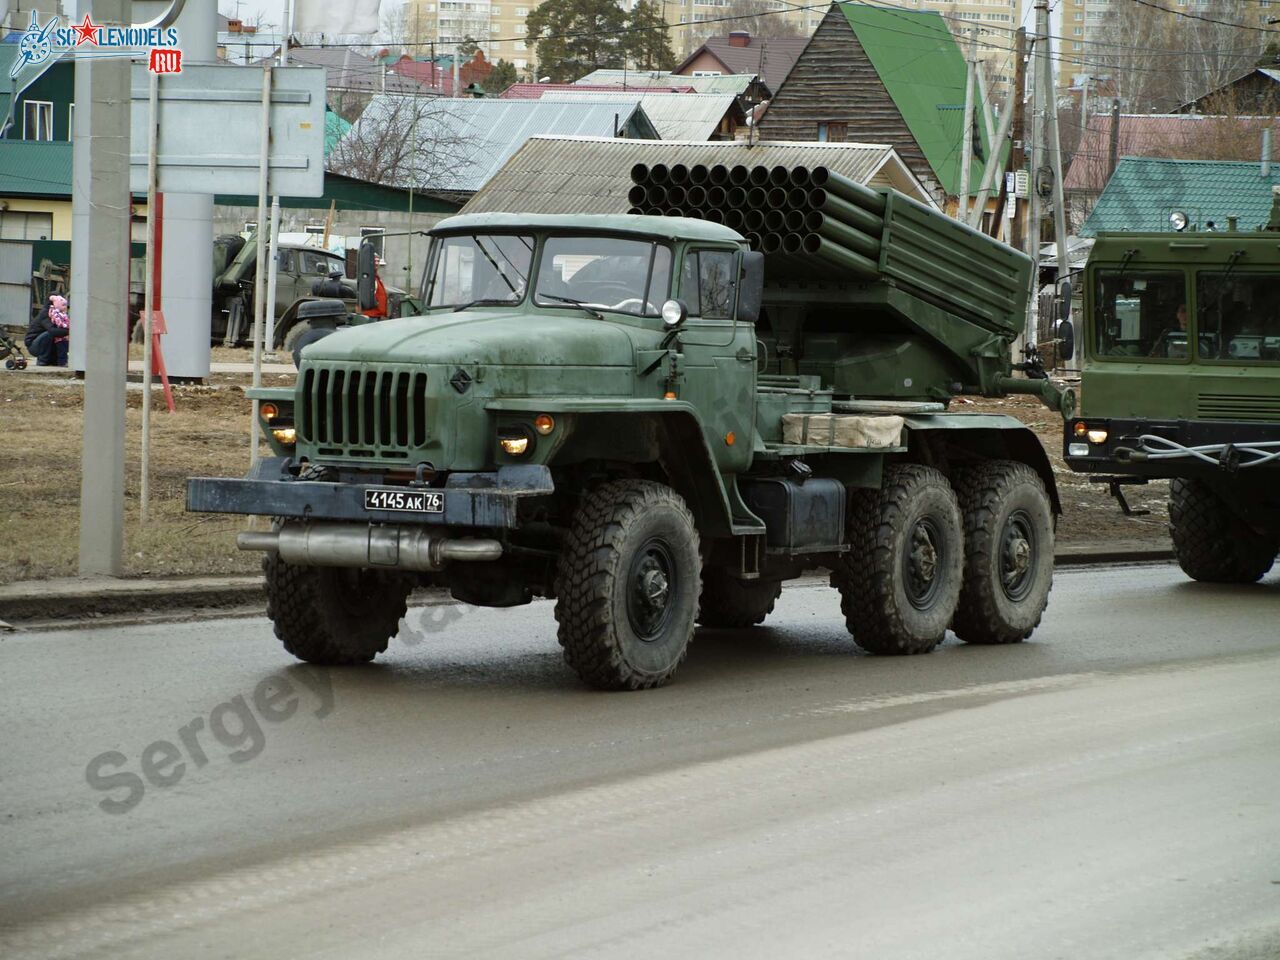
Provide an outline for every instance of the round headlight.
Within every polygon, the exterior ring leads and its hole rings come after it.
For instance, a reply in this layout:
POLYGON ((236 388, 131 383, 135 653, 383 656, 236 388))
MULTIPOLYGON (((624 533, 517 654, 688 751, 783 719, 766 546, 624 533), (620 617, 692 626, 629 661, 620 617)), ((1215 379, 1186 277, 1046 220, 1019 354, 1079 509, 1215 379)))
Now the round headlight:
POLYGON ((683 323, 687 316, 687 310, 684 304, 680 300, 672 299, 665 302, 661 309, 661 314, 664 324, 670 327, 675 327, 683 323))
POLYGON ((1178 210, 1174 210, 1170 215, 1169 220, 1170 224, 1175 231, 1180 232, 1184 231, 1188 227, 1189 219, 1185 212, 1178 210))

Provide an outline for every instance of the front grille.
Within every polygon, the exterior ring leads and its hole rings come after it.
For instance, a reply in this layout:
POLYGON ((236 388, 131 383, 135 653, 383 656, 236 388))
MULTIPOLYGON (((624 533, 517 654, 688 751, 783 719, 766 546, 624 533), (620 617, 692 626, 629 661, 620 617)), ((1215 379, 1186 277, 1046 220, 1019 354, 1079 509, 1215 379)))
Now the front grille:
POLYGON ((1250 421, 1259 422, 1280 422, 1280 397, 1272 396, 1257 396, 1226 394, 1200 394, 1197 403, 1197 416, 1201 419, 1250 421))
POLYGON ((362 457, 408 458, 408 449, 423 446, 427 440, 426 407, 427 374, 421 372, 341 364, 317 364, 304 370, 298 422, 301 440, 316 445, 322 454, 362 457))

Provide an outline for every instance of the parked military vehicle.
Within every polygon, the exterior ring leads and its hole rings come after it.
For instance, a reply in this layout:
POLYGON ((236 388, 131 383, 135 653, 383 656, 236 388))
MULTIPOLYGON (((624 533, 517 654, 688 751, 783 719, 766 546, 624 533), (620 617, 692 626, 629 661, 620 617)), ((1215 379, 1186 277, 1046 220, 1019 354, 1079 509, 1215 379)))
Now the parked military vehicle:
POLYGON ((1067 422, 1063 451, 1069 467, 1107 481, 1125 509, 1122 485, 1145 483, 1154 478, 1171 478, 1169 508, 1172 543, 1181 568, 1194 580, 1254 583, 1270 570, 1280 548, 1280 190, 1276 191, 1269 222, 1256 229, 1242 229, 1233 221, 1222 231, 1194 230, 1183 211, 1172 212, 1172 232, 1100 234, 1085 269, 1085 321, 1082 333, 1082 400, 1079 415, 1067 422))
MULTIPOLYGON (((1072 401, 1044 379, 1015 377, 1010 348, 1023 324, 1030 269, 1028 257, 898 193, 867 188, 821 169, 657 168, 634 171, 650 215, 463 215, 434 227, 421 294, 426 314, 335 333, 305 348, 296 388, 259 390, 261 421, 276 453, 246 479, 196 478, 188 483, 188 510, 274 516, 273 528, 239 534, 240 548, 264 551, 269 614, 287 651, 315 663, 362 663, 387 648, 415 584, 440 585, 466 603, 502 607, 553 597, 564 656, 585 682, 601 688, 639 689, 666 683, 684 658, 696 626, 745 628, 766 620, 785 581, 817 567, 829 568, 852 639, 872 654, 917 654, 933 650, 949 628, 969 643, 1004 644, 1028 638, 1040 620, 1051 587, 1057 494, 1048 458, 1032 433, 1012 417, 948 412, 956 394, 1032 393, 1068 412, 1072 401), (768 230, 748 238, 714 219, 725 201, 708 188, 738 189, 760 180, 761 195, 739 198, 768 230)), ((361 271, 362 297, 369 296, 367 260, 361 271)))
MULTIPOLYGON (((361 321, 354 281, 345 278, 347 270, 345 258, 330 251, 301 244, 281 243, 278 262, 273 343, 268 345, 291 354, 304 342, 349 323, 361 321)), ((253 296, 256 274, 256 239, 250 239, 239 246, 224 270, 214 275, 214 318, 211 331, 213 340, 228 346, 252 343, 253 296)), ((390 314, 398 317, 405 293, 398 288, 387 287, 390 314)), ((223 256, 234 248, 227 242, 223 256)), ((215 246, 215 261, 220 250, 215 246)))

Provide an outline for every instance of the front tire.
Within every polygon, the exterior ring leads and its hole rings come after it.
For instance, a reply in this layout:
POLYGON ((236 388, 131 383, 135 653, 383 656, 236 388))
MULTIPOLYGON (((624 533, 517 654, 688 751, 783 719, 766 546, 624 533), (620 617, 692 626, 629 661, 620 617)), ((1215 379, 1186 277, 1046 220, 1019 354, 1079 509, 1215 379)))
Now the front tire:
POLYGON ((576 515, 562 553, 556 580, 558 637, 568 663, 588 686, 612 690, 636 690, 661 686, 670 680, 687 653, 698 611, 701 566, 698 535, 692 515, 680 496, 662 484, 637 479, 608 482, 585 495, 576 515))
POLYGON ((274 626, 274 631, 288 652, 302 661, 324 665, 348 665, 368 662, 385 650, 407 611, 407 598, 414 585, 407 577, 372 570, 290 565, 269 552, 263 560, 268 602, 266 611, 274 626))
POLYGON ((1188 576, 1197 581, 1227 583, 1255 583, 1272 568, 1277 553, 1277 544, 1253 531, 1234 514, 1208 484, 1196 479, 1176 478, 1171 481, 1169 507, 1171 540, 1179 565, 1188 576))
POLYGON ((742 629, 761 624, 772 611, 781 592, 781 582, 774 580, 743 581, 722 570, 704 570, 698 622, 705 627, 716 628, 742 629))
POLYGON ((961 515, 955 495, 945 477, 935 469, 916 464, 887 465, 880 490, 857 490, 851 499, 850 526, 851 551, 840 560, 831 578, 840 591, 842 612, 856 644, 869 653, 884 655, 927 654, 941 642, 953 617, 960 593, 963 567, 963 536, 961 515))
POLYGON ((1054 532, 1052 511, 1042 480, 1030 466, 1013 461, 994 461, 956 471, 955 486, 965 525, 965 570, 962 588, 952 628, 959 638, 969 644, 1010 644, 1027 639, 1040 622, 1052 586, 1054 532))

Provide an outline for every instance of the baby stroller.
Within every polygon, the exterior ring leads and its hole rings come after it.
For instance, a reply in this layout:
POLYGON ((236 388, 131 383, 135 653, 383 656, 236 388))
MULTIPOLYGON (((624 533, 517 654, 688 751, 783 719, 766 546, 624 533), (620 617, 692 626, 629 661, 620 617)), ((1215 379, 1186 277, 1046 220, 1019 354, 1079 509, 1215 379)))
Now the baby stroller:
POLYGON ((27 368, 28 360, 17 342, 0 329, 0 358, 4 359, 5 368, 9 370, 21 370, 27 368))

